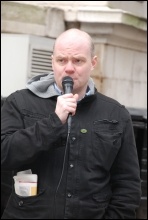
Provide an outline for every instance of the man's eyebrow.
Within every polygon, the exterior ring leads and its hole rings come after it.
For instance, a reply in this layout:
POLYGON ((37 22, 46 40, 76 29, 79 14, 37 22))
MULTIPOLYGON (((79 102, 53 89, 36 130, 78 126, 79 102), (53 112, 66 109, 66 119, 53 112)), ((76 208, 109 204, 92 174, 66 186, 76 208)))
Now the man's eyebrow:
POLYGON ((74 59, 82 59, 83 60, 87 58, 85 56, 77 55, 78 56, 73 56, 74 59))

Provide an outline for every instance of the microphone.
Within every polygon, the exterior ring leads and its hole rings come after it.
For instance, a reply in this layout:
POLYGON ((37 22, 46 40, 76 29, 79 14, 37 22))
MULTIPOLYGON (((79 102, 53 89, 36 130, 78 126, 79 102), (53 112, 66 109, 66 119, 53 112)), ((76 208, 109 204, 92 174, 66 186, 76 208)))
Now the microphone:
POLYGON ((64 92, 64 94, 72 93, 73 89, 73 85, 74 83, 72 78, 68 76, 64 76, 66 77, 63 77, 62 84, 64 92))
MULTIPOLYGON (((74 83, 72 78, 68 76, 65 76, 64 78, 63 76, 62 83, 64 94, 72 93, 73 89, 73 85, 74 83)), ((68 118, 68 135, 70 133, 71 125, 72 116, 71 113, 69 113, 68 118)))

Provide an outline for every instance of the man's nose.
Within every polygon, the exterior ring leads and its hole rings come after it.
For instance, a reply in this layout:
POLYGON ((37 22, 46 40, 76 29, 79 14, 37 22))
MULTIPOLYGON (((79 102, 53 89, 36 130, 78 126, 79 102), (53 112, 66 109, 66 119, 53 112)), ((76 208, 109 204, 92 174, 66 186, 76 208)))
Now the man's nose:
POLYGON ((74 71, 74 66, 72 62, 70 61, 68 62, 67 63, 65 67, 65 72, 68 73, 73 73, 74 71))

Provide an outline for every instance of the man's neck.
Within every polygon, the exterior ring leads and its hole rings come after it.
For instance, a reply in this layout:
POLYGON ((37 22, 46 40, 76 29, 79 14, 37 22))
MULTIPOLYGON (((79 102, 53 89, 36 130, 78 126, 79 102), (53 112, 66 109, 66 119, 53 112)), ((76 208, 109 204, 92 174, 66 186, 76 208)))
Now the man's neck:
MULTIPOLYGON (((90 94, 90 89, 88 85, 87 88, 85 90, 80 93, 78 93, 79 97, 79 100, 77 101, 81 101, 85 96, 89 96, 90 94)), ((57 91, 59 95, 62 95, 63 93, 57 85, 58 84, 54 83, 54 87, 56 91, 57 91)), ((76 93, 77 93, 77 92, 76 91, 76 93)))

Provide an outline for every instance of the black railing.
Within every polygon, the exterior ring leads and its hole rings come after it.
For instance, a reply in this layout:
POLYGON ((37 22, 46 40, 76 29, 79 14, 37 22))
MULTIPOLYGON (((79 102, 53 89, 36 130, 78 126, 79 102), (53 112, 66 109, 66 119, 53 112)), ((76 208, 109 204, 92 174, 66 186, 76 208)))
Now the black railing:
POLYGON ((129 108, 131 109, 128 109, 130 113, 132 118, 134 131, 137 149, 138 156, 140 168, 141 181, 141 185, 142 193, 140 205, 139 209, 137 211, 137 219, 147 219, 147 113, 146 109, 135 109, 129 108))

